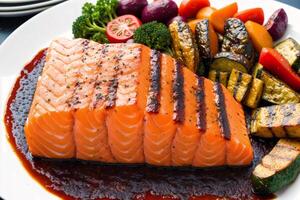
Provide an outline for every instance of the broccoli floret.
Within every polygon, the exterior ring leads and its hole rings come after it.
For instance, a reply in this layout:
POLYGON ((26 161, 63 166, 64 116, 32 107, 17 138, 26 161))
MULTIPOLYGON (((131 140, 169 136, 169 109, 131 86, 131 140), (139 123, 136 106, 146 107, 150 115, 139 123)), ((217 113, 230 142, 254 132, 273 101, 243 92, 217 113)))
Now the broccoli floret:
POLYGON ((105 33, 106 29, 97 25, 90 17, 86 15, 82 15, 75 20, 72 27, 73 33, 75 38, 83 38, 92 39, 98 42, 103 42, 107 41, 107 39, 105 33), (97 34, 97 36, 93 36, 96 34, 97 34))
POLYGON ((73 22, 72 31, 75 38, 84 38, 93 40, 102 43, 109 43, 105 33, 106 31, 106 26, 108 22, 112 20, 117 16, 116 11, 118 4, 118 0, 98 0, 96 5, 89 3, 85 3, 82 8, 82 15, 80 16, 73 22))
POLYGON ((168 27, 162 23, 161 23, 155 21, 148 23, 144 24, 136 30, 133 37, 135 42, 138 43, 144 44, 153 49, 159 50, 172 54, 171 45, 171 36, 168 27))
POLYGON ((95 9, 101 16, 101 21, 105 23, 107 23, 117 17, 116 11, 118 4, 118 0, 98 0, 96 4, 96 9, 95 9))

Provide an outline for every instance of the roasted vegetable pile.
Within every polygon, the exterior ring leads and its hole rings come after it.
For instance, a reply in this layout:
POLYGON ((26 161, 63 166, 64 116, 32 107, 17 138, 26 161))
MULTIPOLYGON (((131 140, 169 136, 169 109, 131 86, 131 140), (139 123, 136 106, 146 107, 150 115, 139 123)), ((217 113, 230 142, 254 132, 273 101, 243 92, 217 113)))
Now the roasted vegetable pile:
MULTIPOLYGON (((218 9, 212 7, 209 0, 183 0, 178 7, 174 0, 157 0, 148 4, 147 0, 98 0, 96 4, 86 3, 82 9, 82 13, 73 24, 73 34, 75 38, 86 38, 102 43, 111 43, 134 42, 143 44, 149 47, 171 55, 184 66, 201 76, 205 76, 211 80, 223 84, 237 101, 248 109, 253 109, 251 125, 251 135, 264 138, 282 138, 286 137, 293 138, 300 138, 300 94, 300 46, 296 40, 292 38, 282 39, 287 29, 288 21, 288 16, 284 9, 280 8, 274 12, 266 22, 263 9, 258 7, 239 11, 238 4, 235 2, 218 9), (275 42, 281 38, 281 42, 275 42)), ((299 147, 299 141, 292 139, 282 139, 255 169, 252 178, 254 191, 260 194, 267 194, 277 191, 294 180, 300 170, 299 147)))

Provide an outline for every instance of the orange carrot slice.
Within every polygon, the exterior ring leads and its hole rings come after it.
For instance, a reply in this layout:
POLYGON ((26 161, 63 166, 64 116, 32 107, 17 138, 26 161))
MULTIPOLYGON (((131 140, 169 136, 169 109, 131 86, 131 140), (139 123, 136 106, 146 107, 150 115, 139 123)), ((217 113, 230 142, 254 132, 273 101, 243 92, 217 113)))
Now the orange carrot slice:
POLYGON ((217 32, 222 33, 224 32, 224 26, 225 22, 228 18, 233 17, 236 12, 237 14, 238 8, 238 6, 236 2, 231 4, 230 4, 222 8, 217 10, 211 14, 210 19, 211 22, 217 32))

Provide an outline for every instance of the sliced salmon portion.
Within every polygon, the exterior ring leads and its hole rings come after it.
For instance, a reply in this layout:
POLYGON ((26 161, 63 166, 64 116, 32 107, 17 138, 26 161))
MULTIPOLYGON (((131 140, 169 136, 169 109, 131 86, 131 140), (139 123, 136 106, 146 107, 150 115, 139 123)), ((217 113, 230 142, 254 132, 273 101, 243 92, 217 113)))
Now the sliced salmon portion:
POLYGON ((118 48, 111 48, 104 45, 100 45, 97 43, 91 41, 85 44, 83 60, 83 65, 78 72, 79 79, 78 79, 75 91, 72 98, 73 108, 75 109, 74 118, 74 129, 73 131, 75 140, 76 152, 76 158, 84 160, 92 160, 104 162, 114 162, 115 160, 112 155, 108 143, 108 136, 107 129, 105 124, 106 112, 103 101, 100 101, 99 96, 107 96, 107 84, 114 74, 111 69, 114 63, 108 60, 109 55, 115 56, 118 52, 118 48), (101 84, 101 89, 99 82, 106 82, 101 84))
POLYGON ((48 49, 45 66, 39 80, 25 127, 25 134, 30 152, 35 156, 64 159, 72 158, 97 161, 108 163, 145 163, 158 166, 183 166, 206 167, 229 165, 249 165, 253 159, 253 151, 248 137, 244 113, 242 107, 229 93, 225 88, 204 78, 200 78, 169 56, 139 44, 101 44, 83 39, 77 39, 73 40, 61 38, 53 41, 48 49))
POLYGON ((197 115, 198 111, 197 94, 197 88, 199 87, 198 82, 198 78, 196 75, 186 68, 183 68, 184 82, 184 92, 185 96, 184 100, 185 110, 185 118, 184 122, 178 125, 176 135, 173 141, 172 156, 172 165, 177 166, 188 166, 192 165, 195 154, 200 138, 203 133, 199 129, 197 126, 198 117, 197 115))
POLYGON ((83 42, 86 40, 78 40, 58 39, 53 41, 48 49, 46 60, 42 75, 38 81, 36 90, 27 122, 25 126, 25 135, 27 139, 30 152, 34 155, 51 158, 73 158, 75 155, 75 146, 73 134, 73 125, 74 121, 70 104, 70 100, 74 92, 77 78, 76 74, 82 65, 83 47, 83 42))
POLYGON ((221 166, 226 164, 226 142, 224 138, 221 133, 221 130, 219 124, 217 106, 216 108, 215 100, 216 96, 214 90, 214 84, 209 79, 205 79, 204 83, 204 87, 205 97, 204 99, 206 107, 206 130, 201 137, 200 142, 199 142, 193 162, 192 166, 199 167, 221 166))
POLYGON ((245 116, 242 107, 232 96, 226 88, 222 86, 225 97, 225 105, 228 118, 231 135, 231 139, 226 141, 226 164, 231 166, 238 165, 236 166, 243 165, 248 165, 252 163, 253 157, 253 151, 248 135, 246 124, 245 116))
POLYGON ((107 115, 106 124, 108 131, 108 140, 113 155, 117 162, 126 163, 144 163, 143 142, 143 126, 144 112, 137 104, 139 73, 141 67, 147 67, 148 63, 142 63, 141 55, 142 51, 141 45, 135 44, 131 45, 126 45, 126 49, 121 49, 117 56, 118 62, 115 67, 118 73, 115 86, 110 92, 110 96, 115 95, 111 100, 112 101, 110 105, 116 105, 109 109, 107 115))
POLYGON ((145 159, 146 163, 154 165, 163 166, 171 166, 172 162, 172 153, 171 149, 173 140, 175 136, 177 126, 173 119, 173 113, 172 86, 174 69, 175 65, 175 61, 170 57, 162 54, 161 61, 161 70, 160 87, 161 85, 160 94, 160 107, 158 113, 145 113, 144 139, 144 149, 145 159))

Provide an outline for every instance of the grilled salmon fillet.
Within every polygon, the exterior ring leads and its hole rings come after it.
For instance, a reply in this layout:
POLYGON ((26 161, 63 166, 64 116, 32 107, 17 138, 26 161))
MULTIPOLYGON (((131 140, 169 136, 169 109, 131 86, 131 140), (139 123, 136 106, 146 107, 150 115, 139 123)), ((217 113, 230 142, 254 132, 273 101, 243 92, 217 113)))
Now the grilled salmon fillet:
POLYGON ((44 68, 38 80, 36 89, 32 104, 25 127, 25 134, 30 151, 33 156, 61 159, 67 159, 72 158, 110 163, 145 163, 158 166, 184 166, 205 167, 229 165, 233 166, 248 165, 253 161, 253 152, 248 135, 243 110, 241 106, 222 85, 196 75, 169 56, 140 44, 99 44, 95 42, 83 39, 72 39, 58 38, 52 42, 48 48, 44 68))

